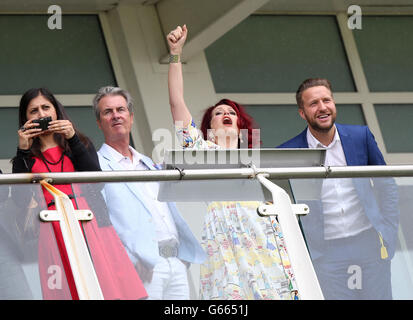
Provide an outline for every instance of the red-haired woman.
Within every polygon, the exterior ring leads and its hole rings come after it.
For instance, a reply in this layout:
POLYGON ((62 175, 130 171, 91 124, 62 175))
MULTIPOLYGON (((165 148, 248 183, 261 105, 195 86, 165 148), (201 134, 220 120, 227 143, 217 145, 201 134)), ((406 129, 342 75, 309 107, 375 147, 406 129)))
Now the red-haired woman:
MULTIPOLYGON (((293 276, 283 242, 282 234, 276 220, 268 217, 259 217, 256 212, 259 202, 212 202, 208 204, 202 236, 202 244, 208 255, 207 261, 201 266, 200 299, 291 299, 294 288, 293 276)), ((171 110, 177 134, 185 148, 204 149, 230 149, 256 146, 252 138, 253 120, 238 103, 227 99, 223 99, 213 106, 207 109, 202 119, 201 132, 197 129, 184 100, 182 66, 179 60, 187 34, 187 29, 185 25, 172 30, 167 36, 171 57, 168 76, 169 94, 171 110)))

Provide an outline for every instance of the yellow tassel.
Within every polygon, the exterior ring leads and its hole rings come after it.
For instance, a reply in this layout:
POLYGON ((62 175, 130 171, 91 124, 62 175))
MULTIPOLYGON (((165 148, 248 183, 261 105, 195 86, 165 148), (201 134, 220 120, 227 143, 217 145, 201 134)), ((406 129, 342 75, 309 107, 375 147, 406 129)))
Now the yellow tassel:
POLYGON ((381 245, 381 259, 386 259, 388 258, 388 254, 387 249, 384 244, 384 242, 381 234, 379 231, 379 237, 381 245))

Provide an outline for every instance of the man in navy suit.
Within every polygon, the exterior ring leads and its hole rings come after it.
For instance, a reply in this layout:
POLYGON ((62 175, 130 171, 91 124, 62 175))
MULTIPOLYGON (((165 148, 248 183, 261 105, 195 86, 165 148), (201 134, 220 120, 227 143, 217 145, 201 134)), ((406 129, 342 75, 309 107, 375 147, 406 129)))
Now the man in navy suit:
MULTIPOLYGON (((306 201, 310 209, 310 215, 301 219, 303 229, 318 278, 326 299, 392 299, 391 280, 391 260, 394 255, 397 237, 399 211, 397 186, 392 178, 355 178, 353 179, 326 179, 319 184, 319 198, 306 201)), ((295 137, 279 146, 279 148, 326 148, 325 166, 349 166, 382 165, 386 164, 372 133, 367 126, 346 125, 335 123, 336 115, 336 108, 330 83, 328 79, 306 79, 298 89, 296 95, 299 115, 307 122, 308 126, 305 130, 295 137)))

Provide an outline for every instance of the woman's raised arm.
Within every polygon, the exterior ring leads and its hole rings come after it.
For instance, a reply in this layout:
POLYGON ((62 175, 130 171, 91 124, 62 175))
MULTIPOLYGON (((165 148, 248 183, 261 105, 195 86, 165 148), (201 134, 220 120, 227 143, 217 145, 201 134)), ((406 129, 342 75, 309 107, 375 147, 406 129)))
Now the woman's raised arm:
POLYGON ((168 34, 166 38, 168 43, 170 54, 170 59, 168 77, 169 98, 172 116, 174 123, 181 127, 185 127, 189 125, 192 119, 190 112, 187 107, 184 100, 184 91, 181 58, 182 51, 188 32, 186 25, 182 27, 179 26, 168 34))

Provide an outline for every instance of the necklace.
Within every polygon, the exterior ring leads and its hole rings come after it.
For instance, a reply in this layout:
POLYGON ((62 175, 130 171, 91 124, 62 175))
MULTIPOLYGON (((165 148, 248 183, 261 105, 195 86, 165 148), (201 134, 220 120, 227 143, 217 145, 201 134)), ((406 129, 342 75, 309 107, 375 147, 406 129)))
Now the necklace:
POLYGON ((57 165, 60 161, 61 163, 61 172, 63 172, 64 156, 64 152, 62 152, 62 154, 58 161, 54 162, 48 161, 41 153, 41 159, 47 168, 49 172, 52 172, 49 167, 48 164, 53 165, 57 165))

